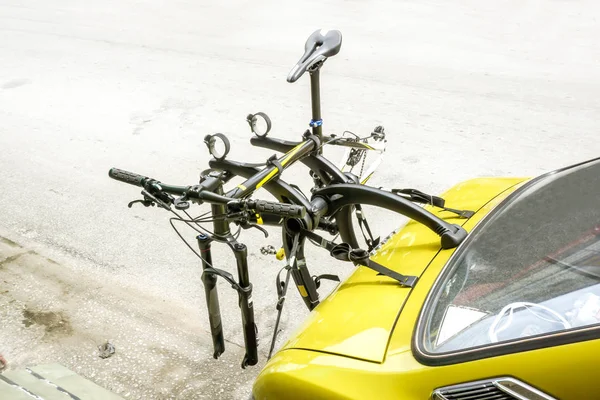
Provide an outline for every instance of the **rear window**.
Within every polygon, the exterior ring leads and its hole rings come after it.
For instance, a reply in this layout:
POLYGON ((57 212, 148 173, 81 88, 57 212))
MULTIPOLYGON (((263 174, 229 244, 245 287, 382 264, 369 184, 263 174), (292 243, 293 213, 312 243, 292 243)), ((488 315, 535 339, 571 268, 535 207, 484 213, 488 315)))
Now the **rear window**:
POLYGON ((451 259, 429 296, 419 324, 418 347, 424 354, 443 355, 506 345, 506 352, 519 351, 514 342, 567 333, 598 326, 600 322, 600 160, 590 162, 547 175, 533 181, 508 199, 471 233, 470 237, 451 259))

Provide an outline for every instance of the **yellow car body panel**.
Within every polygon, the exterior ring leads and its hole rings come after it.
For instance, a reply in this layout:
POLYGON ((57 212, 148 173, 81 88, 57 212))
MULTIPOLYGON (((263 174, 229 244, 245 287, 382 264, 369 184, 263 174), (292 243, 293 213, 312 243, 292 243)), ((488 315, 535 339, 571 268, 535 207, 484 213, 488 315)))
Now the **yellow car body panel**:
POLYGON ((431 383, 441 386, 487 378, 513 376, 535 387, 543 388, 544 392, 558 399, 598 399, 598 393, 588 391, 596 373, 585 366, 595 365, 600 347, 597 341, 577 343, 451 365, 433 367, 422 365, 415 360, 410 351, 388 357, 384 363, 375 363, 311 351, 294 349, 282 351, 272 358, 254 383, 254 400, 272 400, 276 399, 295 400, 305 399, 318 400, 366 399, 391 400, 429 400, 432 395, 431 383), (557 379, 556 372, 558 362, 562 371, 570 371, 569 376, 557 379))
MULTIPOLYGON (((382 362, 385 356, 388 340, 398 314, 411 291, 410 288, 400 286, 393 280, 365 267, 358 267, 355 272, 318 306, 313 311, 299 330, 282 348, 301 348, 348 356, 375 362, 382 362)), ((447 259, 453 250, 440 251, 440 237, 422 224, 410 220, 401 231, 391 237, 371 259, 404 275, 420 276, 436 255, 440 253, 437 258, 447 259)), ((494 198, 525 180, 522 178, 482 178, 468 181, 454 187, 443 195, 447 207, 478 211, 470 220, 457 218, 456 214, 438 209, 430 208, 435 214, 449 222, 462 225, 466 221, 473 225, 474 221, 478 221, 491 208, 484 206, 494 198)), ((422 288, 428 291, 432 283, 418 283, 415 288, 422 288)))
MULTIPOLYGON (((404 228, 390 237, 372 257, 374 261, 405 275, 417 275, 419 280, 413 289, 400 286, 393 280, 361 266, 314 310, 299 329, 267 364, 256 380, 253 393, 255 399, 360 399, 364 398, 393 399, 425 399, 431 396, 431 389, 427 382, 435 377, 436 382, 458 383, 463 373, 470 378, 475 377, 505 376, 507 371, 519 373, 529 382, 547 381, 552 359, 567 351, 580 351, 583 344, 564 346, 543 353, 543 357, 536 357, 537 351, 528 352, 525 358, 522 353, 516 366, 511 355, 440 367, 430 367, 419 363, 412 355, 411 344, 417 318, 427 295, 433 284, 455 249, 441 250, 439 236, 421 224, 410 221, 404 228), (542 364, 537 370, 530 366, 542 364)), ((428 207, 430 211, 449 222, 462 225, 468 232, 505 198, 528 179, 524 178, 481 178, 463 182, 443 194, 447 207, 477 211, 470 219, 462 219, 450 212, 428 207)), ((558 393, 561 389, 546 385, 558 393)))

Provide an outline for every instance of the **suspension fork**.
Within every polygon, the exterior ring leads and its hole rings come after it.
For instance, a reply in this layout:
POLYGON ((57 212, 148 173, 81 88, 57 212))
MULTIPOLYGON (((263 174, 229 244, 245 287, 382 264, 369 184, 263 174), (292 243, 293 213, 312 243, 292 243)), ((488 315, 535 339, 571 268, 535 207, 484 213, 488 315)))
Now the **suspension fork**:
MULTIPOLYGON (((225 350, 223 330, 217 287, 217 276, 210 273, 204 273, 207 269, 213 266, 212 260, 211 243, 214 239, 206 234, 201 234, 197 236, 199 248, 202 256, 202 266, 203 270, 202 279, 204 287, 209 317, 209 321, 214 351, 213 356, 216 360, 225 350)), ((224 237, 230 234, 229 224, 224 220, 213 220, 213 226, 216 237, 224 237)), ((211 212, 213 216, 222 215, 226 212, 225 205, 211 204, 211 212)), ((223 194, 222 181, 216 181, 218 183, 214 189, 215 194, 223 194)))
MULTIPOLYGON (((220 309, 217 287, 217 276, 213 274, 203 273, 202 276, 209 316, 209 321, 214 351, 213 356, 216 360, 220 355, 224 353, 225 349, 223 330, 220 309)), ((212 240, 208 235, 200 234, 197 239, 202 259, 202 265, 203 271, 212 266, 211 244, 212 240)))
MULTIPOLYGON (((241 364, 242 368, 251 365, 255 365, 258 361, 258 352, 257 329, 255 322, 252 295, 252 286, 250 282, 247 257, 247 247, 243 244, 238 242, 231 233, 228 222, 224 219, 213 220, 214 236, 200 234, 197 238, 202 257, 203 272, 202 276, 209 315, 209 320, 214 352, 213 357, 217 358, 225 351, 223 330, 217 288, 217 280, 218 276, 225 278, 238 293, 241 312, 246 353, 241 364), (238 282, 234 281, 232 276, 228 272, 216 269, 212 262, 211 245, 212 240, 227 243, 234 254, 236 260, 238 276, 238 282)), ((226 206, 221 204, 211 204, 211 210, 213 217, 226 215, 226 206)), ((215 194, 223 194, 222 184, 213 189, 215 194)))
POLYGON ((257 327, 255 323, 252 295, 252 284, 250 283, 247 256, 247 246, 238 242, 232 237, 227 242, 232 250, 236 259, 238 275, 238 284, 239 306, 241 310, 243 330, 246 353, 241 365, 244 368, 249 365, 255 365, 258 361, 258 350, 257 327))
POLYGON ((226 237, 212 238, 201 233, 197 238, 202 256, 203 273, 202 278, 204 285, 209 317, 215 360, 225 351, 224 339, 217 288, 217 275, 225 278, 239 294, 239 306, 241 310, 244 339, 246 353, 241 364, 242 368, 251 365, 255 365, 258 361, 258 349, 257 328, 255 322, 252 295, 252 284, 250 284, 247 256, 247 248, 244 244, 240 243, 230 234, 226 237), (226 242, 234 254, 236 261, 239 281, 235 282, 232 275, 225 271, 217 269, 212 263, 211 244, 212 240, 217 240, 226 242))

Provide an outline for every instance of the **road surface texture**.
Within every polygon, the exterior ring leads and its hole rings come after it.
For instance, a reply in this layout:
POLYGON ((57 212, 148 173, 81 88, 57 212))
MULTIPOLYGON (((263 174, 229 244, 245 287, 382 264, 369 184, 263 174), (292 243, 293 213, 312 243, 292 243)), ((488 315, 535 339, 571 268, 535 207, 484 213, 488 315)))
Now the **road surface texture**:
MULTIPOLYGON (((0 0, 0 261, 0 352, 14 368, 56 361, 124 397, 135 399, 232 399, 245 398, 265 358, 275 316, 275 276, 282 263, 260 254, 260 245, 278 245, 276 230, 266 240, 257 232, 242 233, 248 245, 261 345, 261 365, 242 371, 239 366, 243 352, 237 296, 227 285, 221 285, 221 303, 228 348, 222 359, 213 361, 199 263, 170 229, 166 212, 153 208, 127 208, 127 202, 140 197, 138 189, 107 178, 109 167, 123 168, 175 184, 195 184, 209 158, 202 140, 207 133, 224 132, 233 143, 230 158, 254 162, 263 161, 273 152, 250 148, 246 114, 267 111, 274 124, 272 135, 297 141, 310 120, 309 81, 305 76, 292 86, 284 79, 302 53, 306 37, 317 28, 340 28, 344 39, 341 53, 326 62, 322 72, 322 101, 325 133, 340 133, 347 129, 366 135, 377 125, 384 124, 389 140, 388 155, 371 184, 398 188, 409 187, 438 193, 469 177, 533 175, 600 155, 600 4, 596 1, 526 0, 476 1, 252 1, 149 1, 0 0), (108 338, 117 348, 113 358, 99 359, 96 347, 108 338)), ((279 346, 307 314, 295 292, 286 303, 279 346)), ((338 271, 345 277, 352 267, 335 262, 316 248, 309 253, 316 273, 338 271)), ((375 230, 384 234, 403 222, 370 210, 378 222, 375 230)), ((300 165, 283 175, 308 189, 310 181, 300 165)), ((218 265, 233 271, 233 257, 216 245, 218 265)))

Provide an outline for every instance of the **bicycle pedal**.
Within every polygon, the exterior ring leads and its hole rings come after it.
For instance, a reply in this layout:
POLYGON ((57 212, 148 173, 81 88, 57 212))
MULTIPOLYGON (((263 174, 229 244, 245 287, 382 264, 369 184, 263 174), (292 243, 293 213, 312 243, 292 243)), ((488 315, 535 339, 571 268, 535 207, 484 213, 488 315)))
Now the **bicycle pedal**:
POLYGON ((267 255, 276 254, 276 252, 275 248, 271 245, 261 246, 260 250, 263 255, 267 255))
POLYGON ((275 249, 274 246, 270 245, 265 245, 260 248, 261 253, 264 255, 275 255, 278 261, 279 260, 283 260, 285 257, 285 251, 283 247, 278 250, 275 249))

